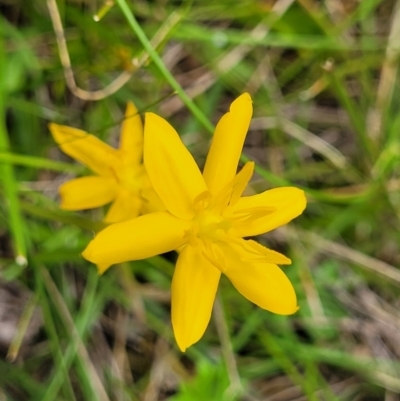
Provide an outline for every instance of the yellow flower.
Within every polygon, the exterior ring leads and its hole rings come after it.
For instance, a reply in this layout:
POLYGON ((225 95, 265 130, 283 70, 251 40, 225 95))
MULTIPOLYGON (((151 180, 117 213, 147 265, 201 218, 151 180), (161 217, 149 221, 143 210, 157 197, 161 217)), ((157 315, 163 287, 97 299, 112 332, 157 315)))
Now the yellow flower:
POLYGON ((133 103, 128 102, 124 121, 122 125, 119 149, 114 149, 94 136, 75 128, 50 123, 49 127, 54 139, 65 153, 85 165, 96 174, 71 180, 61 185, 59 190, 61 198, 61 208, 65 210, 81 210, 99 207, 112 202, 104 221, 110 223, 118 222, 136 217, 141 214, 151 211, 163 209, 162 203, 152 188, 142 162, 143 150, 143 126, 137 110, 133 103))
POLYGON ((260 307, 279 314, 292 314, 298 309, 296 297, 292 284, 277 264, 290 264, 290 260, 282 254, 266 248, 254 241, 242 238, 263 233, 289 222, 304 211, 306 201, 303 191, 290 187, 278 188, 253 196, 240 197, 253 173, 254 163, 248 162, 236 175, 239 159, 252 114, 252 104, 250 96, 245 93, 232 103, 230 111, 222 117, 217 126, 202 175, 190 153, 184 146, 175 130, 163 118, 151 113, 146 114, 144 141, 144 160, 151 182, 166 207, 167 211, 153 213, 110 226, 96 236, 83 253, 85 258, 99 265, 107 265, 125 261, 145 258, 176 249, 180 250, 172 283, 172 323, 177 343, 182 351, 199 340, 208 325, 221 273, 225 274, 242 295, 260 307))

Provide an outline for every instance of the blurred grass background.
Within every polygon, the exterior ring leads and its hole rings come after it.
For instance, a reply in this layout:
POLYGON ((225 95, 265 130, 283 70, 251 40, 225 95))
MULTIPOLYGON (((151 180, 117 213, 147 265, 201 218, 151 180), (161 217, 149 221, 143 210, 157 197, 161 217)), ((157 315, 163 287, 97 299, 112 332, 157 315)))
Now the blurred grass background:
POLYGON ((298 401, 303 400, 400 400, 400 251, 400 88, 398 74, 400 47, 400 0, 247 0, 193 1, 95 0, 0 0, 0 391, 0 400, 116 400, 171 401, 240 400, 298 401), (237 95, 247 90, 252 95, 255 112, 243 154, 257 163, 257 171, 248 193, 286 184, 305 188, 310 202, 305 213, 288 226, 258 239, 292 258, 293 264, 285 269, 297 291, 300 309, 294 316, 280 317, 259 309, 240 296, 227 280, 222 280, 212 322, 202 340, 182 355, 176 347, 170 326, 169 293, 174 255, 115 266, 102 276, 79 255, 100 225, 103 210, 78 213, 63 212, 58 208, 57 189, 60 183, 85 171, 60 152, 52 140, 46 124, 51 121, 84 129, 115 145, 127 100, 133 100, 141 111, 154 111, 169 119, 202 166, 214 124, 237 95))

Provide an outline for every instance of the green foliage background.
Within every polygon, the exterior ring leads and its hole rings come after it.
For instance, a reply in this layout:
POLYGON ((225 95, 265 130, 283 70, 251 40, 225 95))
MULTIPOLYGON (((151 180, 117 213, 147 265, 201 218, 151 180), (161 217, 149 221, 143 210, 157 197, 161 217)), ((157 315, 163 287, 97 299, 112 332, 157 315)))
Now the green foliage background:
POLYGON ((391 0, 335 1, 297 0, 143 1, 57 0, 76 84, 90 93, 82 97, 67 85, 49 9, 55 0, 1 1, 0 6, 0 326, 0 398, 6 400, 277 400, 399 400, 400 386, 400 300, 399 296, 400 184, 400 88, 398 74, 400 47, 400 2, 391 0), (242 158, 256 160, 257 173, 249 192, 258 192, 274 186, 293 185, 306 189, 309 201, 306 213, 288 226, 258 239, 292 257, 293 264, 285 269, 296 288, 301 309, 295 316, 281 317, 256 308, 238 294, 226 279, 222 281, 213 320, 203 339, 182 356, 175 345, 169 321, 169 291, 175 255, 166 255, 113 267, 103 277, 79 255, 100 225, 103 210, 75 213, 60 211, 56 191, 62 181, 86 172, 57 149, 46 126, 50 121, 82 128, 115 145, 126 102, 132 99, 141 111, 154 111, 170 120, 201 166, 206 154, 213 126, 234 98, 246 90, 252 95, 255 113, 242 158), (121 88, 105 96, 103 89, 121 74, 132 75, 121 88), (99 89, 101 100, 87 100, 99 89))

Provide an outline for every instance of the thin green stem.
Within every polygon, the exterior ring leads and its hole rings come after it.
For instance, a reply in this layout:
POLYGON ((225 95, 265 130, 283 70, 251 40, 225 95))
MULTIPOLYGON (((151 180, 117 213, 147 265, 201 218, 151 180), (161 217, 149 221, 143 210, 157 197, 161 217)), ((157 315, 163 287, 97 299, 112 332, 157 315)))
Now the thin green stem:
MULTIPOLYGON (((8 215, 13 244, 15 260, 20 265, 27 265, 25 236, 24 235, 24 223, 20 208, 18 196, 18 188, 14 172, 13 167, 9 162, 0 163, 0 181, 3 185, 5 198, 7 202, 8 215)), ((0 115, 0 152, 9 152, 10 146, 5 120, 6 116, 7 85, 4 73, 6 69, 7 63, 5 52, 5 46, 4 41, 0 39, 0 115)))
POLYGON ((76 174, 82 173, 85 169, 84 167, 67 163, 59 162, 38 157, 32 156, 22 155, 6 152, 0 152, 0 162, 5 163, 14 164, 33 168, 50 170, 54 171, 65 172, 78 173, 76 174))
POLYGON ((161 58, 151 44, 149 40, 137 21, 125 0, 116 0, 129 25, 156 66, 165 79, 176 92, 183 102, 203 126, 211 133, 214 131, 213 125, 200 109, 186 93, 179 83, 176 80, 166 66, 161 58))
MULTIPOLYGON (((82 307, 78 315, 75 320, 75 335, 71 335, 71 340, 68 345, 63 354, 62 363, 64 369, 69 370, 77 356, 80 341, 84 340, 85 336, 93 318, 93 305, 95 301, 95 297, 98 280, 98 276, 93 268, 89 275, 82 303, 82 307)), ((61 370, 56 370, 52 378, 42 399, 42 401, 49 401, 55 399, 65 379, 65 373, 61 370)), ((90 382, 88 385, 87 380, 84 380, 85 387, 91 389, 90 382)))

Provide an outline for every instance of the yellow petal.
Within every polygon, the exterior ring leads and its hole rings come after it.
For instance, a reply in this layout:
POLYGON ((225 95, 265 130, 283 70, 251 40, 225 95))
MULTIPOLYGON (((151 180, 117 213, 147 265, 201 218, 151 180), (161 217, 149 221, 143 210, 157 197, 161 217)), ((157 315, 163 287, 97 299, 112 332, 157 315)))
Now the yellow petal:
POLYGON ((142 200, 135 194, 121 188, 116 198, 110 207, 105 217, 104 221, 108 223, 114 223, 123 221, 131 219, 139 216, 142 206, 142 200))
POLYGON ((286 224, 302 213, 305 208, 307 203, 304 191, 293 187, 282 187, 269 190, 257 195, 240 198, 237 204, 232 207, 229 211, 229 217, 233 222, 233 226, 231 230, 232 235, 243 237, 258 235, 272 230, 278 227, 286 224), (262 207, 267 208, 264 215, 260 214, 259 211, 262 207), (248 214, 250 218, 244 219, 240 219, 244 214, 248 214), (251 219, 252 209, 254 210, 254 219, 251 219), (239 218, 235 223, 235 217, 239 218))
POLYGON ((251 240, 236 239, 233 243, 229 244, 229 246, 234 248, 237 253, 240 254, 242 260, 266 262, 276 264, 291 264, 291 260, 284 255, 280 253, 270 249, 260 244, 255 241, 251 240))
POLYGON ((147 173, 145 173, 142 178, 142 183, 141 188, 140 195, 142 199, 142 205, 141 214, 144 214, 166 210, 165 206, 158 195, 155 191, 148 177, 147 173))
POLYGON ((111 265, 109 264, 100 264, 98 265, 97 266, 97 270, 99 275, 102 275, 105 271, 109 269, 110 266, 111 268, 111 265))
POLYGON ((217 124, 205 165, 203 174, 206 184, 213 195, 217 194, 227 185, 232 181, 236 174, 238 165, 244 142, 252 116, 252 102, 249 93, 245 93, 240 96, 231 104, 230 111, 223 116, 217 124))
POLYGON ((183 144, 179 136, 172 126, 164 119, 152 113, 146 113, 145 120, 144 149, 144 163, 151 182, 155 190, 169 211, 176 216, 185 219, 189 219, 193 217, 194 212, 193 205, 194 201, 199 195, 207 190, 204 180, 192 156, 183 144))
POLYGON ((228 185, 215 196, 214 196, 212 200, 211 207, 212 208, 219 213, 222 213, 225 208, 229 205, 232 206, 236 204, 240 198, 248 183, 252 176, 254 169, 254 162, 247 162, 241 170, 228 185))
POLYGON ((118 187, 116 181, 112 178, 96 176, 88 176, 74 179, 65 183, 60 186, 59 191, 61 198, 61 203, 60 207, 65 210, 81 210, 94 208, 105 205, 115 199, 118 187))
POLYGON ((227 252, 226 248, 224 253, 226 266, 224 272, 235 287, 243 296, 260 307, 277 314, 286 315, 293 314, 298 310, 296 294, 290 281, 284 273, 276 264, 268 263, 243 261, 240 254, 232 250, 227 252))
POLYGON ((128 102, 125 114, 125 118, 122 124, 120 142, 120 149, 126 165, 133 166, 139 165, 142 161, 143 153, 143 125, 137 109, 132 102, 128 102))
POLYGON ((183 352, 190 346, 198 341, 204 333, 208 325, 211 316, 212 308, 217 290, 220 276, 220 271, 215 267, 203 256, 201 246, 196 246, 186 245, 179 255, 172 282, 171 305, 172 323, 176 340, 179 347, 183 352))
POLYGON ((59 125, 51 123, 49 127, 54 139, 63 151, 71 157, 85 165, 97 174, 110 177, 114 175, 113 171, 113 167, 119 163, 119 152, 94 136, 89 134, 84 131, 71 127, 59 125))
POLYGON ((110 265, 127 261, 147 258, 176 249, 181 246, 186 242, 185 234, 190 227, 190 223, 186 221, 179 219, 167 212, 157 212, 138 217, 127 221, 110 225, 99 233, 96 236, 89 244, 82 254, 82 256, 93 263, 101 266, 106 265, 110 265))
POLYGON ((255 162, 247 162, 241 170, 235 177, 233 181, 232 191, 232 195, 230 201, 230 205, 235 205, 238 201, 246 188, 253 174, 254 170, 255 162))

